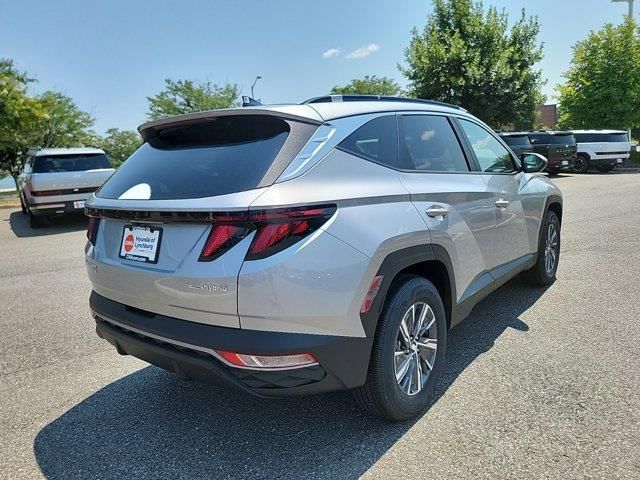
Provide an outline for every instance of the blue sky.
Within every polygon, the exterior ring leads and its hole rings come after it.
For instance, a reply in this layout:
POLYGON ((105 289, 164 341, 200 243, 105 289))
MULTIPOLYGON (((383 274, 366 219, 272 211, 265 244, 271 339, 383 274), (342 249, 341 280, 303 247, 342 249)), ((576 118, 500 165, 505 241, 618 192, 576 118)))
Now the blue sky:
MULTIPOLYGON (((367 74, 387 75, 405 83, 396 65, 404 59, 403 52, 409 41, 411 27, 423 25, 432 3, 425 0, 351 0, 314 2, 310 0, 179 1, 113 0, 98 2, 83 0, 34 1, 30 0, 0 0, 0 57, 9 57, 39 80, 36 90, 55 89, 63 91, 96 117, 96 130, 102 134, 108 127, 133 128, 145 120, 147 97, 162 89, 164 77, 238 83, 247 95, 256 75, 263 75, 256 88, 256 96, 269 103, 296 102, 327 92, 333 86, 367 74)), ((486 0, 483 3, 506 8, 512 19, 517 17, 521 8, 539 17, 542 26, 541 39, 545 44, 545 57, 541 66, 548 81, 545 92, 549 97, 569 64, 572 44, 607 22, 620 23, 627 8, 626 3, 612 3, 607 0, 486 0)))

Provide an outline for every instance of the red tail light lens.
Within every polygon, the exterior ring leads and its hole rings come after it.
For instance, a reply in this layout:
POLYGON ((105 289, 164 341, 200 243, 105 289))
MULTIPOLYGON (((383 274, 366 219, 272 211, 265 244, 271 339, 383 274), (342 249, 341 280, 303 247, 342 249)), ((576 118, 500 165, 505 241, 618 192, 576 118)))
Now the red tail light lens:
POLYGON ((237 213, 217 213, 209 215, 205 220, 214 222, 199 259, 201 261, 207 261, 214 260, 227 251, 254 230, 255 234, 245 260, 256 260, 272 255, 296 243, 316 230, 325 223, 336 211, 336 205, 324 205, 322 206, 285 208, 287 209, 259 210, 237 213))
POLYGON ((217 258, 234 246, 248 234, 249 230, 247 227, 229 224, 215 224, 211 229, 200 256, 199 261, 211 261, 217 258))
POLYGON ((91 244, 95 246, 95 245, 100 219, 95 217, 89 217, 89 221, 87 229, 87 238, 91 244))
POLYGON ((299 207, 286 209, 268 210, 249 212, 249 221, 256 226, 257 231, 245 259, 254 260, 264 258, 283 250, 296 243, 316 230, 329 220, 336 210, 334 205, 327 206, 299 207))
POLYGON ((43 196, 62 195, 64 192, 61 190, 48 190, 34 191, 30 189, 31 191, 32 196, 39 197, 43 196))

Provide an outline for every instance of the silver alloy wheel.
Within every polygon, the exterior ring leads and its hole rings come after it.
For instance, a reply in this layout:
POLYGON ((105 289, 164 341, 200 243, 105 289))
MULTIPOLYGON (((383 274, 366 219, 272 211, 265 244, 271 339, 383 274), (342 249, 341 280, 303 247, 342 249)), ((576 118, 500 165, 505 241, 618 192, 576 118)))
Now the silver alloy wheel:
POLYGON ((558 251, 558 236, 557 229, 553 223, 550 223, 548 226, 546 239, 545 252, 545 270, 548 275, 552 275, 557 262, 558 251))
POLYGON ((409 396, 415 395, 422 390, 433 368, 437 351, 437 329, 435 313, 431 307, 423 302, 416 302, 404 314, 399 326, 394 354, 394 361, 396 380, 402 392, 409 396))

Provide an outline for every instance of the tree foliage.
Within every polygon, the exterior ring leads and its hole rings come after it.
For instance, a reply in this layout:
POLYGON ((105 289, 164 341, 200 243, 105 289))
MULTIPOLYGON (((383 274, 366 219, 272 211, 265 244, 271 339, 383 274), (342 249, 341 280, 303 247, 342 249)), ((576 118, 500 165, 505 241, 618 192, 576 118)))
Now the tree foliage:
POLYGON ((527 17, 524 10, 510 29, 508 15, 490 6, 486 12, 481 1, 465 0, 434 0, 434 9, 421 32, 413 28, 411 42, 405 51, 407 67, 399 67, 410 81, 410 93, 420 98, 439 100, 460 105, 495 127, 512 124, 518 129, 531 127, 535 119, 536 106, 542 101, 541 88, 543 84, 541 72, 535 65, 542 59, 542 45, 537 39, 540 27, 536 17, 527 17))
POLYGON ((601 30, 590 33, 585 40, 578 42, 573 48, 573 58, 569 69, 564 75, 566 82, 558 87, 560 107, 560 125, 564 128, 618 128, 623 129, 640 127, 640 28, 633 20, 627 19, 622 25, 606 24, 601 30))
POLYGON ((147 97, 149 104, 149 111, 147 115, 149 119, 153 119, 194 112, 234 107, 240 92, 238 85, 234 84, 226 84, 219 86, 208 81, 200 83, 189 80, 177 80, 165 79, 165 88, 155 96, 147 97))
POLYGON ((18 71, 10 59, 0 59, 0 169, 14 173, 20 162, 22 156, 31 147, 64 147, 83 146, 89 144, 93 135, 90 129, 95 121, 91 115, 79 109, 69 97, 60 93, 49 91, 37 96, 29 95, 28 86, 35 81, 25 73, 18 71))
POLYGON ((400 96, 403 92, 401 86, 393 79, 386 77, 379 77, 375 75, 369 76, 367 75, 359 79, 354 79, 348 84, 344 86, 334 86, 331 91, 331 94, 352 94, 371 95, 394 96, 400 96))
POLYGON ((34 80, 28 77, 26 73, 20 72, 16 69, 12 61, 8 59, 0 59, 0 169, 13 173, 18 164, 19 155, 29 147, 29 128, 33 123, 42 119, 45 113, 41 103, 27 94, 27 88, 34 80))
POLYGON ((102 148, 110 159, 114 167, 120 166, 133 152, 139 148, 142 143, 142 139, 137 132, 128 130, 121 130, 117 128, 111 128, 106 131, 106 135, 98 139, 96 143, 98 147, 102 148))
POLYGON ((91 129, 95 120, 91 114, 85 112, 78 108, 71 98, 59 92, 48 91, 37 97, 45 112, 43 116, 28 127, 29 135, 32 146, 38 146, 44 148, 61 147, 84 146, 92 143, 93 133, 91 129))

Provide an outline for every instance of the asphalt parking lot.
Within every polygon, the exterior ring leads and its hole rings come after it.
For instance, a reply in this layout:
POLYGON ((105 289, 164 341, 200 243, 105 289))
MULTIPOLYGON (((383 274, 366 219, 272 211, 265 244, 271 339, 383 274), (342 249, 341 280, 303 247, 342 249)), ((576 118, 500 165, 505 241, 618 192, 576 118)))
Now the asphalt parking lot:
POLYGON ((347 392, 287 401, 262 400, 200 384, 182 382, 166 372, 129 357, 122 357, 96 336, 88 311, 89 287, 82 258, 86 225, 83 218, 60 219, 45 229, 32 231, 20 211, 0 208, 0 478, 303 478, 640 478, 640 174, 636 173, 562 175, 555 181, 566 194, 559 280, 547 290, 533 290, 514 280, 479 304, 469 318, 451 332, 447 366, 432 407, 417 420, 393 425, 360 413, 347 392))

